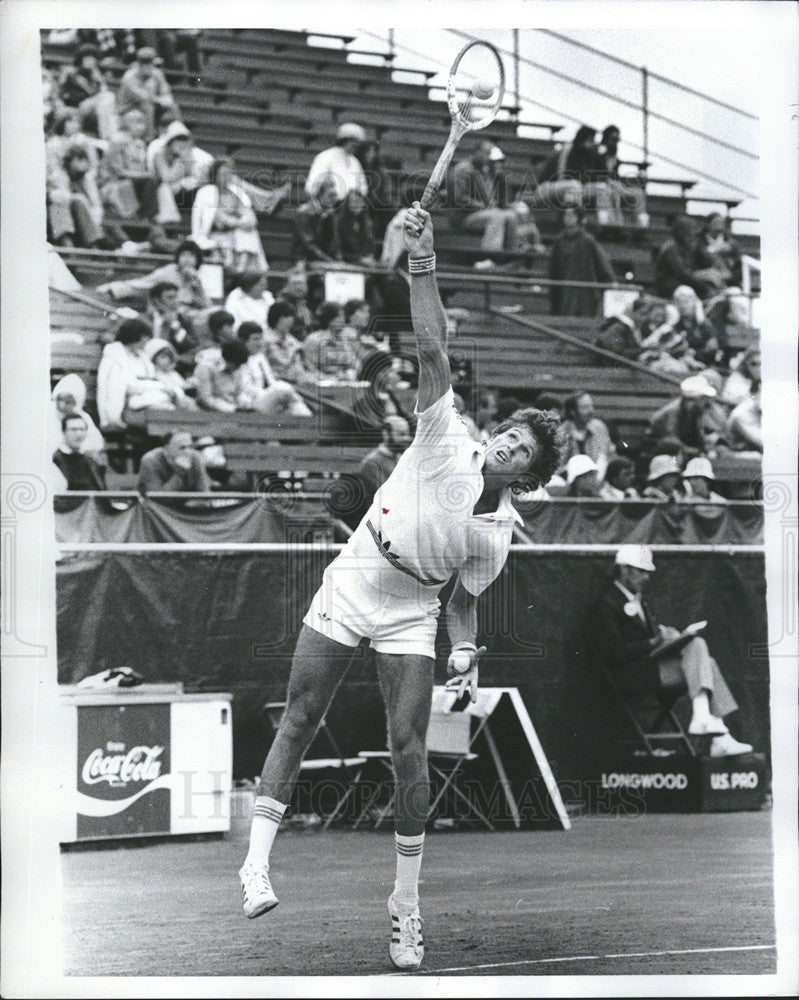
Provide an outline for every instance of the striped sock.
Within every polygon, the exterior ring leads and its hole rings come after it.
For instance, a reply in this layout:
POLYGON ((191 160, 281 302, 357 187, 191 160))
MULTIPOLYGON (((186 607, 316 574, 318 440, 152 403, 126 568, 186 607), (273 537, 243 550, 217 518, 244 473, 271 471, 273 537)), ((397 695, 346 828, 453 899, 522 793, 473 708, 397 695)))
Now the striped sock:
POLYGON ((424 833, 417 836, 403 836, 395 833, 395 838, 397 857, 397 872, 394 891, 394 900, 400 903, 415 906, 418 902, 418 883, 424 843, 424 833))
POLYGON ((271 848, 287 805, 267 796, 256 797, 250 836, 250 844, 246 861, 257 864, 268 864, 271 848))

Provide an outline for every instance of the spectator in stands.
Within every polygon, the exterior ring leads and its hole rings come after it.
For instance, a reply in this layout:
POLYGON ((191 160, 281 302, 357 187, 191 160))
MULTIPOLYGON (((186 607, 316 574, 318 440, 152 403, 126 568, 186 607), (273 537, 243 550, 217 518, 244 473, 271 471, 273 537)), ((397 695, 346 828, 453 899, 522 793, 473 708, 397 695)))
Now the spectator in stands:
POLYGON ((276 302, 284 302, 290 306, 294 314, 294 324, 292 330, 293 335, 300 341, 304 341, 308 333, 313 329, 314 318, 307 302, 308 290, 308 281, 304 269, 295 268, 289 275, 283 288, 279 293, 276 302))
POLYGON ((193 378, 197 388, 197 398, 199 406, 204 409, 228 413, 235 412, 239 407, 239 381, 236 377, 237 370, 247 363, 249 356, 247 349, 240 340, 232 339, 221 344, 218 358, 209 352, 197 364, 193 378))
POLYGON ((727 503, 725 499, 711 489, 711 485, 715 479, 712 463, 707 457, 701 456, 690 459, 682 473, 684 492, 683 501, 697 503, 707 502, 712 503, 727 503))
MULTIPOLYGON (((642 293, 626 308, 619 314, 609 317, 602 323, 599 334, 595 342, 598 346, 632 360, 638 360, 641 354, 643 341, 656 329, 663 325, 667 319, 666 305, 660 300, 642 293)), ((610 359, 601 358, 600 363, 606 366, 611 366, 616 363, 610 359)))
POLYGON ((616 452, 607 425, 595 415, 593 399, 587 391, 579 390, 568 397, 564 404, 564 419, 561 432, 563 437, 562 456, 564 463, 574 455, 581 454, 589 456, 596 464, 600 480, 604 474, 608 461, 616 452))
POLYGON ((142 495, 152 492, 206 493, 210 490, 210 481, 200 456, 193 446, 191 434, 181 431, 174 431, 167 437, 165 444, 146 453, 141 460, 137 489, 142 495))
POLYGON ((597 164, 594 174, 596 182, 607 187, 610 200, 610 218, 605 222, 598 211, 598 220, 600 224, 620 226, 625 224, 624 209, 631 209, 637 225, 645 229, 649 224, 649 217, 646 211, 644 188, 634 181, 626 183, 620 178, 619 171, 618 145, 620 138, 620 129, 614 125, 610 125, 603 131, 601 142, 597 149, 597 164))
MULTIPOLYGON (((550 259, 548 276, 551 280, 559 282, 589 282, 611 284, 616 280, 609 258, 596 239, 583 228, 584 215, 580 209, 569 207, 563 211, 563 228, 553 245, 550 259)), ((550 310, 553 315, 586 316, 596 316, 602 301, 602 289, 556 284, 550 286, 550 310)))
POLYGON ((375 448, 366 454, 359 465, 357 473, 362 483, 364 491, 363 505, 365 509, 369 507, 375 494, 387 479, 396 466, 399 457, 411 442, 409 422, 400 415, 392 415, 385 418, 382 424, 382 442, 375 448))
POLYGON ((70 413, 62 418, 63 443, 53 454, 52 460, 63 475, 66 489, 72 491, 103 491, 107 489, 104 470, 92 453, 86 451, 84 447, 88 432, 87 421, 81 413, 70 413))
MULTIPOLYGON (((699 453, 702 443, 699 432, 699 419, 718 394, 703 375, 693 375, 683 380, 680 385, 680 395, 666 404, 653 415, 646 436, 650 445, 665 437, 676 437, 689 452, 699 453)), ((654 453, 649 449, 649 455, 654 453)))
MULTIPOLYGON (((515 211, 503 204, 504 200, 494 184, 494 173, 491 168, 491 151, 494 145, 485 139, 479 145, 471 157, 461 161, 452 168, 449 181, 451 218, 453 225, 468 232, 474 232, 482 235, 481 250, 487 254, 503 251, 517 252, 522 245, 518 233, 518 217, 515 211)), ((488 267, 492 262, 488 259, 477 263, 488 267)))
POLYGON ((100 86, 98 91, 81 102, 79 109, 83 127, 97 135, 102 142, 107 144, 119 130, 119 117, 116 100, 116 75, 121 66, 112 56, 107 56, 99 60, 100 86))
POLYGON ((494 389, 484 388, 476 391, 473 395, 472 407, 475 423, 483 441, 487 441, 498 421, 498 394, 494 389))
POLYGON ((257 226, 257 220, 250 197, 234 176, 234 163, 229 157, 215 161, 212 173, 212 183, 203 186, 197 192, 192 209, 192 239, 203 249, 213 249, 217 251, 227 269, 241 271, 256 269, 265 271, 268 267, 257 226))
POLYGON ((647 485, 643 492, 643 497, 649 499, 679 501, 683 498, 681 472, 678 462, 673 455, 656 455, 651 459, 647 479, 647 485))
POLYGON ((639 361, 653 371, 680 377, 703 370, 705 366, 696 356, 688 341, 688 333, 679 321, 679 317, 672 309, 672 318, 653 331, 642 343, 639 361))
POLYGON ((600 490, 599 471, 595 462, 587 454, 575 454, 566 462, 567 495, 571 497, 600 499, 600 490))
POLYGON ((267 274, 261 271, 253 270, 241 275, 235 288, 230 291, 225 303, 225 307, 234 317, 237 330, 243 322, 256 323, 263 331, 268 325, 268 314, 275 300, 267 286, 267 274))
POLYGON ((128 318, 122 322, 117 332, 115 341, 104 346, 97 377, 97 407, 102 432, 123 430, 131 424, 142 424, 141 411, 150 406, 158 406, 165 401, 165 389, 156 379, 152 364, 144 353, 145 343, 152 338, 152 330, 145 321, 139 318, 128 318))
POLYGON ((295 213, 292 252, 293 262, 327 261, 338 259, 338 252, 336 244, 335 211, 338 200, 335 181, 329 177, 321 180, 314 194, 295 213))
POLYGON ((578 129, 572 142, 564 145, 545 160, 536 173, 536 189, 527 201, 530 207, 544 205, 561 208, 587 206, 595 204, 597 209, 597 219, 600 225, 607 225, 610 220, 611 204, 608 184, 596 180, 597 161, 596 130, 583 124, 578 129))
POLYGON ((166 223, 181 220, 180 209, 191 207, 196 192, 207 180, 209 165, 201 158, 207 156, 192 145, 190 130, 181 121, 172 121, 162 135, 163 142, 152 156, 152 171, 159 184, 159 221, 166 223))
POLYGON ((195 352, 199 343, 193 334, 193 329, 190 319, 180 310, 178 298, 178 286, 169 282, 163 281, 156 284, 149 290, 147 318, 150 324, 154 337, 167 340, 175 349, 180 358, 178 366, 184 373, 190 373, 193 367, 195 352))
POLYGON ((65 108, 55 114, 51 133, 47 138, 45 144, 46 161, 49 167, 54 168, 62 167, 66 151, 81 147, 88 159, 93 172, 96 172, 99 162, 99 156, 100 146, 97 140, 83 133, 81 129, 81 122, 78 112, 70 108, 65 108))
MULTIPOLYGON (((658 665, 658 648, 681 633, 675 628, 658 624, 642 595, 643 589, 655 571, 651 550, 643 546, 625 544, 616 553, 616 577, 605 589, 592 608, 590 618, 594 646, 604 665, 611 673, 623 697, 640 700, 661 691, 658 665)), ((691 735, 712 735, 711 758, 752 752, 752 746, 734 740, 722 719, 738 708, 717 665, 710 654, 705 640, 694 635, 681 646, 667 654, 678 661, 692 700, 692 716, 688 730, 691 735)))
POLYGON ((371 312, 369 304, 361 299, 350 299, 344 305, 344 314, 345 326, 342 332, 342 337, 351 341, 360 364, 375 350, 387 350, 388 346, 384 339, 378 339, 371 328, 371 312))
POLYGON ((188 384, 186 380, 177 369, 178 356, 174 347, 169 341, 155 337, 145 344, 145 355, 153 365, 155 379, 161 384, 169 395, 169 403, 162 408, 188 410, 197 410, 197 404, 187 393, 188 384))
POLYGON ((375 238, 371 219, 367 210, 366 197, 356 190, 350 190, 335 212, 333 221, 334 229, 334 245, 337 258, 348 263, 370 266, 375 263, 375 238))
POLYGON ((316 378, 332 378, 342 381, 354 381, 358 368, 358 360, 356 352, 349 340, 343 338, 344 316, 342 307, 338 303, 324 302, 317 314, 318 331, 309 335, 302 345, 304 363, 309 372, 316 378))
POLYGON ((368 193, 368 187, 363 168, 356 155, 359 146, 366 141, 366 134, 362 127, 354 123, 343 123, 337 129, 336 144, 318 154, 312 162, 305 185, 306 193, 311 197, 316 196, 323 181, 329 178, 335 184, 336 198, 339 203, 344 200, 349 192, 353 190, 357 191, 365 198, 368 193))
POLYGON ((117 94, 117 105, 120 116, 124 117, 129 110, 136 109, 142 113, 145 125, 144 134, 148 139, 155 135, 155 121, 156 109, 175 106, 175 102, 170 87, 162 70, 155 65, 156 53, 151 47, 146 46, 139 49, 136 54, 136 59, 122 77, 117 94))
POLYGON ((761 397, 760 388, 740 401, 730 413, 724 433, 724 438, 731 449, 735 451, 746 451, 763 452, 762 416, 761 397))
POLYGON ((724 384, 721 396, 723 402, 730 407, 735 407, 747 397, 759 391, 761 383, 761 352, 759 344, 755 343, 749 346, 732 369, 724 384))
POLYGON ((48 218, 51 239, 54 244, 60 246, 77 246, 83 248, 115 249, 125 241, 125 232, 111 220, 106 220, 104 208, 90 161, 83 147, 78 146, 67 149, 60 166, 47 170, 48 218))
POLYGON ((53 388, 51 396, 52 404, 48 411, 46 430, 47 451, 51 453, 62 444, 63 426, 63 419, 68 416, 82 417, 86 426, 86 434, 81 444, 81 452, 92 453, 97 457, 104 452, 105 442, 91 417, 84 409, 86 397, 86 387, 81 377, 74 372, 62 377, 53 388))
POLYGON ((694 289, 702 299, 724 288, 724 283, 721 272, 711 269, 700 272, 694 268, 696 248, 696 235, 693 221, 686 216, 678 216, 673 222, 671 228, 672 236, 661 247, 657 254, 655 262, 655 284, 658 295, 667 299, 672 296, 676 288, 682 285, 688 285, 694 289))
POLYGON ((700 275, 708 272, 718 277, 728 286, 741 284, 741 255, 740 250, 730 231, 732 220, 717 211, 709 215, 700 229, 694 253, 693 265, 700 275))
POLYGON ((211 312, 208 317, 207 322, 208 337, 200 341, 195 356, 195 366, 201 363, 213 361, 218 364, 221 360, 221 345, 235 337, 235 317, 225 309, 218 309, 211 312))
MULTIPOLYGON (((541 240, 540 232, 532 216, 529 206, 523 200, 517 200, 508 206, 516 213, 516 229, 519 253, 545 254, 546 249, 541 240)), ((498 204, 503 207, 508 205, 508 190, 504 170, 505 156, 500 147, 492 144, 489 156, 489 163, 488 172, 493 190, 495 190, 498 204)))
POLYGON ((635 463, 629 458, 625 456, 614 456, 608 463, 601 491, 602 498, 612 500, 639 499, 639 492, 634 488, 635 468, 635 463))
POLYGON ((198 43, 201 31, 196 29, 170 29, 144 30, 141 34, 144 42, 156 48, 165 66, 169 69, 181 68, 184 63, 187 72, 196 75, 200 73, 200 56, 198 43), (182 63, 178 58, 179 54, 185 57, 182 63))
POLYGON ((99 294, 106 294, 115 300, 133 298, 143 293, 148 293, 157 285, 164 283, 174 286, 177 290, 177 306, 192 322, 198 313, 202 313, 209 309, 211 304, 198 273, 203 259, 202 252, 196 244, 189 240, 184 240, 178 247, 174 255, 174 261, 140 277, 114 281, 99 285, 96 290, 99 294))
POLYGON ((720 360, 719 347, 714 328, 706 321, 702 304, 693 288, 682 284, 675 291, 671 299, 678 315, 670 323, 671 329, 676 333, 684 334, 687 345, 697 359, 707 367, 720 360))
POLYGON ((356 155, 363 168, 367 184, 367 200, 368 210, 372 223, 375 237, 378 241, 382 239, 389 222, 395 214, 396 205, 389 175, 383 165, 378 141, 370 140, 360 144, 356 151, 356 155))
POLYGON ((301 343, 292 335, 295 319, 294 309, 287 301, 277 301, 270 307, 268 315, 268 329, 265 336, 265 354, 272 370, 278 379, 297 384, 307 380, 308 374, 302 361, 301 343))
POLYGON ((103 84, 103 78, 99 68, 99 50, 93 44, 80 44, 75 51, 72 65, 64 68, 58 83, 58 90, 61 100, 68 108, 77 109, 86 101, 98 93, 103 84))
POLYGON ((157 184, 147 167, 145 142, 146 120, 139 109, 130 109, 121 116, 121 130, 111 142, 102 162, 100 173, 100 190, 104 203, 114 217, 124 220, 138 217, 150 220, 154 219, 158 211, 157 184))
POLYGON ((237 388, 237 404, 240 409, 251 409, 273 418, 284 414, 294 416, 311 416, 311 411, 296 390, 287 382, 276 378, 266 356, 263 329, 255 322, 243 322, 238 329, 237 336, 247 349, 248 355, 247 361, 236 370, 237 388))

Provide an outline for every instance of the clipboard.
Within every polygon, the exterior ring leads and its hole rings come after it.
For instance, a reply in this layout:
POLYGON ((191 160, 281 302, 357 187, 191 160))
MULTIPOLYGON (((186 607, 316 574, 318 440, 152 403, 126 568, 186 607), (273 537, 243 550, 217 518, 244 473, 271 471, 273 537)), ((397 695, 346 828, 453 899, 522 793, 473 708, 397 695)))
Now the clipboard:
POLYGON ((658 659, 664 656, 678 651, 684 647, 689 641, 702 632, 707 625, 707 621, 699 621, 688 626, 677 636, 672 639, 664 641, 661 645, 655 647, 651 653, 652 657, 658 659))

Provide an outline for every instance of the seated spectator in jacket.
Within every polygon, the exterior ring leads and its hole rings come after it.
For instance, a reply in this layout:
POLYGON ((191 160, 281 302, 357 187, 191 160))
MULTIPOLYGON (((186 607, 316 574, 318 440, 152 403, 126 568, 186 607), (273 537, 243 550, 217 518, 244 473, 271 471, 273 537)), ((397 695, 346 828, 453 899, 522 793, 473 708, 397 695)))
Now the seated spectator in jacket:
POLYGON ((334 228, 334 246, 337 259, 349 263, 368 266, 375 263, 375 238, 371 219, 368 212, 366 199, 358 190, 351 190, 346 196, 344 200, 335 210, 333 222, 334 228))
MULTIPOLYGON (((158 221, 165 223, 181 222, 180 209, 187 208, 192 205, 196 191, 207 182, 213 158, 193 146, 191 133, 184 123, 174 120, 167 127, 162 137, 163 141, 152 155, 152 171, 158 183, 159 211, 158 221)), ((153 144, 148 145, 148 159, 153 144)))
POLYGON ((106 491, 105 471, 91 452, 83 450, 88 431, 86 419, 78 413, 64 415, 62 422, 62 443, 53 455, 53 461, 63 476, 66 490, 74 491, 106 491))
POLYGON ((236 329, 245 322, 256 323, 264 330, 268 324, 268 312, 276 300, 267 287, 267 273, 254 270, 245 273, 240 276, 235 287, 231 290, 225 302, 225 309, 234 316, 236 329))
POLYGON ((690 459, 682 472, 684 495, 683 502, 722 504, 727 503, 726 499, 712 490, 712 485, 715 479, 712 463, 707 457, 701 456, 690 459))
POLYGON ((231 158, 225 157, 215 161, 211 175, 211 183, 205 185, 197 191, 192 208, 192 239, 204 250, 215 250, 226 269, 236 271, 256 270, 266 271, 268 266, 258 230, 257 219, 250 196, 235 176, 235 164, 231 158))
POLYGON ((571 143, 565 144, 546 159, 536 172, 536 187, 531 197, 526 199, 530 207, 542 205, 560 208, 571 206, 586 207, 595 205, 597 210, 597 220, 601 226, 609 224, 611 217, 611 204, 608 183, 596 181, 597 161, 596 129, 583 125, 578 128, 571 143))
POLYGON ((95 174, 99 164, 99 157, 102 147, 98 140, 86 135, 82 130, 80 116, 76 110, 67 108, 62 110, 55 114, 51 134, 46 138, 45 145, 46 162, 56 167, 63 166, 64 157, 68 149, 82 148, 89 161, 92 170, 95 174))
MULTIPOLYGON (((632 360, 638 360, 642 351, 643 341, 656 329, 663 325, 667 318, 666 304, 660 300, 642 293, 628 306, 622 312, 603 321, 599 334, 595 342, 597 346, 632 360)), ((616 364, 612 359, 600 358, 599 362, 607 367, 616 364)))
POLYGON ((564 403, 564 418, 561 432, 563 436, 562 458, 565 462, 574 455, 579 454, 587 455, 596 463, 600 480, 604 475, 608 461, 616 452, 607 425, 595 415, 593 399, 587 391, 581 390, 569 396, 564 403))
POLYGON ((286 415, 307 417, 311 415, 311 411, 297 391, 287 382, 276 377, 266 356, 263 330, 257 323, 243 322, 238 329, 237 336, 248 352, 247 361, 236 371, 237 387, 237 402, 240 409, 251 409, 271 417, 286 415))
POLYGON ((603 499, 619 501, 629 499, 639 499, 639 494, 634 485, 635 473, 635 463, 629 458, 625 456, 615 456, 608 462, 604 480, 601 489, 601 495, 603 499))
POLYGON ((295 316, 292 306, 286 302, 276 301, 270 309, 268 315, 268 328, 265 335, 265 354, 272 370, 277 378, 293 384, 300 384, 308 380, 309 376, 302 359, 302 345, 293 335, 292 330, 294 326, 295 316))
POLYGON ((154 49, 144 46, 137 51, 135 60, 122 77, 117 94, 117 103, 120 116, 124 116, 132 108, 142 113, 145 125, 144 134, 149 138, 154 137, 156 109, 175 106, 175 102, 170 87, 162 70, 155 65, 156 53, 154 49))
POLYGON ((380 335, 375 333, 371 327, 371 310, 369 305, 366 301, 359 299, 351 299, 344 304, 344 314, 345 326, 342 332, 342 337, 351 341, 360 363, 372 353, 377 350, 388 350, 387 341, 380 335))
POLYGON ((304 341, 306 337, 314 328, 314 316, 307 302, 309 287, 305 270, 297 268, 290 273, 285 284, 278 294, 275 302, 284 302, 292 308, 294 315, 293 335, 300 341, 304 341))
POLYGON ((315 193, 295 212, 293 240, 291 253, 293 262, 329 261, 339 259, 339 255, 336 240, 336 207, 338 203, 336 182, 331 178, 325 178, 319 184, 315 193))
POLYGON ((702 300, 726 287, 720 273, 714 269, 699 271, 694 267, 696 248, 696 236, 694 222, 686 216, 678 216, 671 224, 671 236, 661 247, 657 253, 655 261, 655 283, 657 294, 668 300, 679 286, 688 285, 694 289, 702 300))
POLYGON ((675 457, 671 455, 655 455, 650 462, 647 479, 647 485, 644 490, 642 496, 647 499, 676 501, 681 501, 684 497, 680 467, 675 457))
POLYGON ((102 162, 100 172, 100 192, 107 209, 112 217, 124 220, 136 217, 154 221, 158 211, 157 189, 158 184, 147 168, 145 143, 146 125, 145 117, 139 110, 134 108, 121 115, 121 129, 111 141, 102 162))
POLYGON ((599 475, 599 471, 596 464, 587 454, 576 454, 571 457, 566 464, 566 470, 567 496, 577 498, 591 498, 598 499, 602 498, 599 475))
POLYGON ((388 478, 395 468, 400 455, 404 452, 411 442, 410 428, 407 420, 400 415, 392 415, 385 418, 382 423, 382 441, 378 446, 366 454, 359 464, 357 472, 363 487, 363 510, 368 509, 377 491, 388 478))
POLYGON ((338 303, 324 302, 317 314, 318 330, 307 337, 302 345, 304 365, 313 376, 320 379, 332 378, 341 381, 354 381, 359 366, 357 354, 350 341, 342 336, 344 325, 344 315, 342 307, 338 303))
POLYGON ((361 126, 351 122, 342 124, 337 128, 336 144, 316 155, 310 167, 305 187, 306 193, 311 197, 316 197, 322 183, 328 179, 334 182, 337 202, 343 201, 351 190, 357 191, 365 198, 368 193, 368 187, 363 168, 356 155, 359 146, 366 141, 366 133, 361 126))
POLYGON ((762 373, 761 366, 761 350, 759 344, 751 344, 731 367, 730 373, 725 381, 721 394, 722 402, 733 408, 745 399, 760 390, 762 373))
POLYGON ((231 339, 221 344, 218 357, 208 352, 197 364, 193 378, 197 391, 197 400, 200 408, 219 412, 232 413, 239 409, 239 388, 240 380, 236 376, 237 371, 248 362, 249 354, 247 349, 239 339, 231 339))
POLYGON ((610 203, 609 218, 604 218, 604 212, 598 211, 598 224, 620 226, 625 224, 624 209, 631 210, 635 222, 641 229, 649 226, 649 217, 646 211, 645 194, 644 188, 634 181, 625 182, 619 175, 619 165, 618 146, 620 139, 620 130, 616 125, 610 125, 603 131, 601 141, 596 151, 597 164, 594 174, 596 182, 607 187, 610 203))
POLYGON ((716 398, 716 391, 710 384, 705 376, 700 374, 689 376, 680 383, 680 395, 663 406, 652 417, 646 434, 647 442, 651 445, 665 437, 677 438, 689 453, 698 454, 701 449, 701 443, 698 425, 699 419, 716 398))
POLYGON ((63 419, 67 416, 81 416, 86 424, 86 434, 81 445, 81 451, 92 454, 99 458, 105 450, 105 441, 90 415, 84 409, 87 391, 82 378, 77 373, 69 373, 61 378, 51 392, 51 404, 48 408, 46 426, 46 448, 51 455, 62 443, 63 427, 63 419))
POLYGON ((153 366, 155 379, 161 384, 169 395, 169 403, 162 408, 168 409, 197 410, 197 405, 192 397, 187 394, 188 384, 186 380, 176 368, 178 356, 172 344, 165 340, 158 338, 152 338, 145 346, 145 355, 151 362, 153 366))
POLYGON ((144 422, 142 413, 146 408, 162 406, 168 395, 161 383, 156 380, 153 366, 145 353, 145 346, 152 336, 151 328, 140 317, 123 320, 117 332, 115 341, 105 345, 98 370, 96 401, 102 432, 124 430, 131 424, 140 424, 144 422))
POLYGON ((177 285, 164 281, 156 284, 149 290, 147 318, 150 324, 154 337, 167 340, 174 348, 178 356, 178 369, 184 374, 190 374, 194 365, 195 354, 198 344, 190 319, 179 307, 177 285))
POLYGON ((487 254, 503 251, 519 251, 523 244, 518 234, 518 217, 515 211, 503 204, 504 198, 495 185, 490 156, 493 145, 490 141, 485 140, 480 142, 472 156, 457 163, 451 170, 449 182, 451 218, 454 226, 470 232, 482 234, 481 249, 487 254))
MULTIPOLYGON (((643 546, 626 545, 620 547, 615 557, 616 575, 598 598, 591 611, 592 643, 626 699, 641 700, 660 692, 658 648, 681 633, 673 627, 658 624, 642 595, 652 579, 655 569, 651 550, 643 546)), ((692 703, 692 716, 688 730, 691 735, 712 736, 710 756, 718 757, 749 753, 753 748, 734 739, 723 721, 724 717, 736 710, 737 705, 704 639, 697 635, 691 638, 680 648, 663 654, 679 663, 692 703)))
POLYGON ((152 492, 202 493, 210 491, 210 481, 199 453, 194 447, 190 433, 175 430, 169 436, 164 445, 147 452, 141 459, 137 488, 142 495, 152 492))
POLYGON ((87 131, 98 136, 105 147, 119 130, 119 117, 116 101, 116 75, 121 66, 113 57, 107 56, 99 60, 100 85, 98 90, 91 96, 82 101, 79 107, 82 126, 87 131))
MULTIPOLYGON (((579 208, 566 208, 562 215, 563 229, 552 246, 548 275, 551 280, 558 282, 588 282, 613 284, 616 280, 609 258, 597 240, 583 228, 584 215, 579 208)), ((549 289, 550 301, 550 311, 553 315, 596 316, 602 303, 602 290, 566 284, 552 284, 549 289)))
POLYGON ((96 248, 110 250, 121 246, 127 237, 124 231, 111 220, 106 219, 104 206, 97 186, 96 175, 84 148, 78 146, 68 148, 60 164, 47 170, 48 221, 52 242, 59 246, 76 246, 87 249, 96 248))
POLYGON ((717 211, 709 215, 700 229, 695 248, 693 264, 699 274, 710 272, 714 278, 718 277, 728 286, 739 286, 741 282, 741 252, 730 232, 731 220, 717 211))
POLYGON ((643 342, 638 361, 647 366, 650 370, 678 377, 683 377, 702 371, 706 366, 702 361, 698 360, 689 344, 687 331, 679 325, 679 321, 675 318, 654 330, 643 342))
POLYGON ((189 240, 184 240, 176 249, 173 262, 160 267, 146 275, 124 280, 118 280, 99 285, 96 290, 101 294, 108 294, 115 300, 132 299, 150 291, 158 284, 167 283, 177 288, 177 306, 191 321, 198 314, 210 308, 211 304, 198 273, 203 261, 202 252, 196 244, 189 240))
POLYGON ((729 415, 724 434, 725 441, 733 451, 742 451, 763 452, 762 413, 760 389, 747 396, 737 404, 729 415))
POLYGON ((720 359, 718 339, 711 324, 706 321, 702 304, 692 287, 685 285, 678 287, 673 294, 672 302, 677 314, 670 324, 672 331, 684 334, 688 348, 692 351, 695 358, 707 367, 720 359))
MULTIPOLYGON (((235 318, 226 309, 212 310, 207 319, 207 336, 201 338, 194 356, 195 367, 201 362, 212 360, 218 362, 221 358, 221 345, 235 337, 235 318)), ((193 385, 193 375, 191 381, 193 385)))
POLYGON ((69 108, 78 109, 84 102, 98 93, 103 83, 102 76, 99 67, 99 50, 92 44, 85 43, 78 46, 73 55, 73 63, 62 71, 58 84, 58 90, 61 101, 69 108))

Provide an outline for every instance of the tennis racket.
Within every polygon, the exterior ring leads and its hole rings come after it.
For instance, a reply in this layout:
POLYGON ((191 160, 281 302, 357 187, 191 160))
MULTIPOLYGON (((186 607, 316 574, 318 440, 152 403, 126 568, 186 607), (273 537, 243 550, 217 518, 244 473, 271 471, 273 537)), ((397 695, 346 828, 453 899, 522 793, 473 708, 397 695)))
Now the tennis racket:
POLYGON ((493 121, 503 101, 505 89, 505 73, 501 58, 497 50, 492 44, 482 41, 474 41, 465 45, 454 60, 447 82, 447 100, 452 120, 450 134, 427 184, 421 200, 421 207, 426 210, 430 208, 443 182, 458 144, 467 133, 484 128, 493 121))

